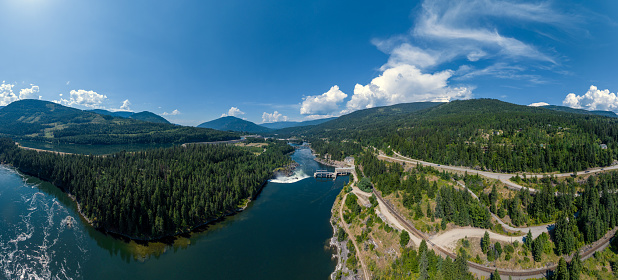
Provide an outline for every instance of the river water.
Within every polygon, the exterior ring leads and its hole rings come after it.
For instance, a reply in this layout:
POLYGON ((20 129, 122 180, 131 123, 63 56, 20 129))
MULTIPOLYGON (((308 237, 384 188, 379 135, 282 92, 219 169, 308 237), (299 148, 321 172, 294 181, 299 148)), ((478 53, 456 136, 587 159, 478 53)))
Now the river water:
POLYGON ((111 237, 93 229, 78 216, 75 205, 66 195, 50 184, 31 177, 24 177, 6 166, 0 166, 0 279, 223 279, 327 279, 337 263, 331 257, 333 252, 328 246, 328 240, 333 233, 329 223, 330 211, 336 196, 347 181, 348 177, 341 177, 334 180, 317 180, 310 175, 317 169, 333 169, 315 162, 309 149, 303 148, 297 150, 291 157, 300 164, 294 176, 274 179, 267 183, 262 192, 244 211, 207 226, 172 245, 157 244, 149 247, 138 246, 133 242, 127 242, 111 237), (145 248, 158 247, 158 253, 144 258, 136 252, 136 247, 145 248))

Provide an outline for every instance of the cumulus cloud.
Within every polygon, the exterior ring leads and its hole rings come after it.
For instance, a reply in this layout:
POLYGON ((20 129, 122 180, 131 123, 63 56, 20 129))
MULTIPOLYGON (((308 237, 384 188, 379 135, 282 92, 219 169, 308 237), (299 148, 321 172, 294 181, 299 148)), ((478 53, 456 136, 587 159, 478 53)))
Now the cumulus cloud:
POLYGON ((14 85, 12 84, 6 84, 4 80, 0 86, 0 106, 5 106, 9 104, 14 101, 18 100, 19 98, 14 94, 13 89, 14 85))
POLYGON ((19 99, 40 99, 43 97, 39 95, 38 94, 39 90, 39 86, 33 85, 31 85, 31 88, 27 88, 23 89, 20 90, 19 99))
POLYGON ((369 84, 364 86, 359 84, 355 85, 353 97, 346 103, 346 109, 341 113, 348 113, 357 110, 400 103, 424 101, 447 102, 453 99, 466 99, 472 97, 472 88, 463 86, 457 87, 452 87, 448 86, 448 80, 452 75, 454 71, 448 70, 432 73, 424 73, 419 69, 412 65, 404 64, 385 70, 381 75, 373 79, 369 84))
POLYGON ((61 98, 58 100, 54 100, 54 102, 67 106, 80 106, 88 108, 95 108, 93 109, 103 108, 102 103, 107 99, 106 95, 99 94, 93 91, 88 91, 80 89, 81 90, 71 90, 69 100, 61 98))
POLYGON ((165 112, 161 115, 168 116, 173 116, 181 114, 179 110, 177 109, 174 110, 170 113, 165 112))
POLYGON ((408 34, 403 34, 384 39, 373 39, 372 43, 381 51, 389 55, 387 62, 379 68, 380 74, 365 85, 357 84, 342 110, 337 113, 338 102, 344 102, 347 96, 337 88, 336 94, 327 94, 306 97, 302 102, 301 113, 305 115, 322 116, 342 114, 362 109, 406 102, 431 101, 447 102, 454 99, 466 99, 472 97, 473 85, 454 83, 482 76, 490 76, 505 79, 526 80, 533 83, 545 83, 541 75, 528 74, 534 69, 547 70, 558 65, 555 56, 524 40, 506 35, 498 28, 513 29, 522 29, 540 24, 552 26, 559 29, 572 27, 579 19, 562 15, 548 2, 525 2, 494 0, 424 0, 416 17, 414 25, 408 34), (460 64, 457 70, 447 68, 454 64, 460 64))
POLYGON ((545 102, 537 102, 535 103, 530 104, 527 106, 534 107, 538 107, 550 105, 551 104, 549 104, 545 102))
POLYGON ((611 92, 607 89, 603 90, 599 90, 595 85, 591 85, 588 91, 583 95, 577 95, 573 93, 569 93, 563 101, 563 105, 574 108, 581 109, 591 110, 595 110, 618 111, 618 98, 616 94, 611 92))
POLYGON ((336 84, 330 88, 330 90, 320 95, 309 96, 305 97, 301 105, 300 113, 304 115, 323 115, 330 114, 335 112, 339 110, 339 105, 348 95, 342 92, 336 84))
POLYGON ((238 117, 245 114, 245 113, 241 111, 241 110, 236 107, 231 107, 228 111, 227 113, 223 113, 221 116, 221 117, 232 116, 238 117))
POLYGON ((129 111, 131 111, 130 107, 131 105, 130 101, 127 98, 126 101, 125 99, 120 107, 120 110, 129 111))
POLYGON ((271 113, 264 112, 262 116, 262 122, 265 123, 269 123, 287 121, 289 117, 285 116, 277 111, 274 111, 271 115, 271 113))

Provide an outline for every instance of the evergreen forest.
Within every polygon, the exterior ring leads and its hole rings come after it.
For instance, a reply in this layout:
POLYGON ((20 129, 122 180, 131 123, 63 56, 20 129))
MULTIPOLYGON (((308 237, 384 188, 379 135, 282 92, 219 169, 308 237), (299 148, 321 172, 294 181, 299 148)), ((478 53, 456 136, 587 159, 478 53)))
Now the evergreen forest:
POLYGON ((103 156, 65 155, 49 152, 40 152, 18 148, 12 139, 2 138, 0 142, 0 162, 11 164, 23 173, 48 180, 75 198, 82 214, 97 228, 137 239, 154 239, 186 232, 200 225, 234 211, 245 201, 256 196, 267 179, 271 177, 275 169, 284 166, 290 162, 289 154, 294 148, 280 141, 268 141, 268 147, 259 155, 245 148, 229 145, 188 145, 137 152, 122 152, 103 156))

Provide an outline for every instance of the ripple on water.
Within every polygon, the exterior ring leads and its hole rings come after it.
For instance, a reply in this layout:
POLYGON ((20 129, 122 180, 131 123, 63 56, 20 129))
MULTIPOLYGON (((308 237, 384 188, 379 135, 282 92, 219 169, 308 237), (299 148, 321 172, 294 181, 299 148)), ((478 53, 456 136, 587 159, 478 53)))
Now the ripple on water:
POLYGON ((78 225, 74 218, 68 210, 52 196, 39 191, 36 185, 28 184, 13 170, 3 167, 0 171, 0 176, 3 180, 0 186, 3 190, 0 194, 0 215, 16 215, 17 219, 10 217, 0 217, 0 219, 15 221, 0 229, 0 278, 13 279, 72 279, 81 278, 81 263, 87 259, 88 253, 84 245, 84 232, 82 227, 78 225), (6 180, 6 176, 12 176, 14 180, 6 180))

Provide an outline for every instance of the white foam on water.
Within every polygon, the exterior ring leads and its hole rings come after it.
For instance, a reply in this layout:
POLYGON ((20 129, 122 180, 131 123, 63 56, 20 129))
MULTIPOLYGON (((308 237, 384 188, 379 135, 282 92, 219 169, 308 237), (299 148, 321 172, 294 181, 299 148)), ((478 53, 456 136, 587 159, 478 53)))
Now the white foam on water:
POLYGON ((277 178, 271 179, 270 178, 269 182, 278 183, 294 183, 310 177, 312 177, 306 174, 302 171, 303 170, 297 169, 292 176, 278 176, 277 178))
MULTIPOLYGON (((0 248, 0 278, 15 279, 72 279, 81 275, 81 266, 80 261, 86 257, 87 250, 83 249, 83 233, 75 220, 64 206, 56 199, 36 190, 35 194, 27 191, 18 194, 16 202, 22 203, 24 214, 20 215, 21 221, 12 225, 5 231, 0 232, 0 248)), ((30 190, 32 185, 27 186, 30 190)))

